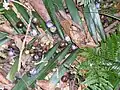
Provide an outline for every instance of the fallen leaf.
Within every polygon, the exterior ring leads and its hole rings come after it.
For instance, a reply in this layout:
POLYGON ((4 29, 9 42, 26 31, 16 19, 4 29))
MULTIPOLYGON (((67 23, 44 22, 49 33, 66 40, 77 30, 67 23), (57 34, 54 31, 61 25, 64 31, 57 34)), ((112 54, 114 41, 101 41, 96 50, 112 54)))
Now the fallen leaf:
POLYGON ((47 21, 51 20, 49 15, 44 5, 42 0, 28 0, 31 5, 32 7, 33 5, 33 7, 38 13, 42 18, 44 20, 47 22, 47 21))
POLYGON ((84 90, 87 86, 81 84, 78 89, 79 90, 84 90))
POLYGON ((37 80, 36 85, 40 87, 44 90, 55 90, 55 86, 47 80, 37 80))
POLYGON ((7 84, 7 85, 0 82, 0 90, 12 90, 12 89, 14 86, 14 84, 7 84))
POLYGON ((4 75, 0 73, 0 82, 4 84, 9 84, 10 83, 9 80, 8 80, 3 76, 4 75))
POLYGON ((25 69, 26 65, 27 60, 29 63, 31 60, 30 61, 31 57, 30 54, 26 55, 27 54, 23 54, 22 57, 22 65, 25 69))
POLYGON ((71 20, 64 11, 58 11, 60 12, 56 13, 57 18, 59 19, 60 23, 63 28, 64 32, 69 36, 70 36, 70 28, 72 24, 72 21, 71 20), (63 18, 63 16, 64 16, 64 17, 63 18))
POLYGON ((17 37, 19 36, 14 36, 14 40, 16 45, 19 49, 20 51, 22 46, 22 42, 21 38, 17 37))
POLYGON ((0 27, 0 31, 3 32, 13 35, 11 34, 14 34, 13 29, 7 25, 5 24, 1 24, 0 27))
MULTIPOLYGON (((70 37, 71 37, 72 40, 79 48, 84 47, 95 47, 96 45, 93 40, 92 37, 91 38, 89 31, 88 33, 88 29, 85 21, 83 21, 84 29, 84 30, 69 17, 68 16, 65 12, 60 10, 60 11, 56 13, 57 18, 59 19, 60 23, 63 28, 64 32, 70 37)), ((83 14, 81 14, 82 16, 82 18, 84 18, 83 14)))
MULTIPOLYGON (((23 43, 22 40, 24 40, 25 35, 9 35, 8 38, 13 39, 15 43, 15 44, 21 51, 22 43, 23 43)), ((27 35, 26 42, 24 43, 28 44, 33 38, 33 37, 27 35)))
POLYGON ((63 27, 63 29, 68 36, 70 36, 70 28, 71 24, 70 21, 66 20, 64 20, 60 22, 61 26, 63 27))

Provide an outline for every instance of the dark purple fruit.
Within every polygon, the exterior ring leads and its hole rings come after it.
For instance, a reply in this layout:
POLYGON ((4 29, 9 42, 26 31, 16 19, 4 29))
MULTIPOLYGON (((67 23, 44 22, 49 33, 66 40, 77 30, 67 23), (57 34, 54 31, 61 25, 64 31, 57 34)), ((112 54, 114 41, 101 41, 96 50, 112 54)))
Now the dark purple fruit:
POLYGON ((67 46, 67 42, 63 41, 62 40, 59 47, 61 48, 65 48, 67 46))
POLYGON ((68 80, 68 76, 67 75, 63 75, 61 78, 62 83, 63 82, 67 82, 68 80))
POLYGON ((69 12, 68 8, 65 8, 65 12, 68 13, 69 13, 69 12))
POLYGON ((18 21, 20 22, 17 22, 16 26, 18 27, 16 28, 23 28, 24 25, 22 21, 18 21))
POLYGON ((33 56, 33 59, 36 60, 40 59, 39 54, 38 56, 37 54, 33 56))

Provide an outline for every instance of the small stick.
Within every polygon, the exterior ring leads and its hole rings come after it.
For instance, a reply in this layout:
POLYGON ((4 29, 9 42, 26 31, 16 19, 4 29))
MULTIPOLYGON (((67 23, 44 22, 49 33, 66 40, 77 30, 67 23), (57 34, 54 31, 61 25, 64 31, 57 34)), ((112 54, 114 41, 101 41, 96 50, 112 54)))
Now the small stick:
MULTIPOLYGON (((22 45, 20 52, 19 59, 18 67, 18 71, 19 71, 21 67, 21 63, 22 55, 25 45, 25 44, 29 30, 30 30, 30 26, 32 21, 32 14, 29 20, 29 23, 27 27, 26 34, 24 39, 22 45)), ((30 10, 30 12, 31 12, 31 11, 30 10)))

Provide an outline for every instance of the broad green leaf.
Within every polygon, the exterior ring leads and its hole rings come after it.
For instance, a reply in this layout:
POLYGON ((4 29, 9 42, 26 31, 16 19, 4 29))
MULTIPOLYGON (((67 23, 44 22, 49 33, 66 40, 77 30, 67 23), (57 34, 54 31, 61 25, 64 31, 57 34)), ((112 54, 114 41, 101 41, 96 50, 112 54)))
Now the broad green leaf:
MULTIPOLYGON (((27 23, 28 21, 29 23, 29 15, 25 8, 23 6, 16 2, 14 2, 14 4, 19 13, 20 13, 27 23)), ((22 4, 22 3, 21 2, 21 4, 22 4)))
MULTIPOLYGON (((26 83, 29 87, 31 85, 36 81, 34 80, 40 79, 44 79, 47 74, 54 68, 55 68, 59 60, 60 62, 65 56, 68 51, 68 49, 66 50, 66 49, 61 52, 56 56, 55 57, 54 59, 50 59, 53 54, 52 55, 47 57, 46 55, 47 59, 46 57, 44 61, 49 60, 47 65, 45 67, 45 64, 43 63, 37 66, 37 68, 39 72, 39 73, 35 75, 30 77, 26 75, 23 76, 22 80, 19 81, 13 89, 14 90, 24 90, 28 87, 24 84, 26 83), (18 89, 18 88, 20 85, 21 87, 18 89), (24 82, 25 80, 25 83, 24 82)), ((71 45, 68 45, 69 49, 71 45)), ((49 53, 50 55, 51 50, 49 53)), ((55 53, 55 50, 54 51, 55 53)))
POLYGON ((63 40, 64 38, 64 36, 62 28, 55 14, 56 12, 55 13, 55 8, 52 0, 51 1, 49 0, 44 0, 44 3, 49 13, 49 14, 55 25, 57 27, 58 33, 63 40))
POLYGON ((73 21, 77 23, 79 26, 80 24, 80 26, 83 31, 83 28, 82 21, 80 17, 77 9, 73 1, 74 0, 65 0, 67 6, 69 10, 70 14, 72 17, 73 21))
MULTIPOLYGON (((14 90, 26 90, 28 84, 29 87, 34 81, 35 83, 35 81, 39 76, 41 73, 41 72, 37 74, 36 75, 31 77, 26 74, 23 76, 21 80, 17 83, 13 89, 14 90), (26 86, 26 84, 27 84, 27 85, 26 86)), ((60 44, 56 44, 53 48, 49 50, 45 56, 44 61, 47 61, 52 57, 56 50, 59 45, 60 44)), ((37 68, 39 71, 44 69, 42 68, 44 67, 46 63, 40 63, 37 67, 37 68), (39 68, 40 68, 40 69, 39 70, 39 68)), ((53 62, 53 61, 52 60, 52 62, 53 62)))
POLYGON ((73 52, 66 58, 66 59, 64 63, 61 63, 63 64, 58 67, 58 71, 56 71, 50 79, 50 82, 54 84, 55 85, 59 82, 60 78, 64 75, 64 73, 68 71, 68 69, 63 65, 68 65, 69 68, 70 66, 69 65, 73 63, 73 62, 77 56, 78 50, 77 50, 73 52))
POLYGON ((8 34, 3 32, 0 32, 0 40, 4 39, 4 37, 5 39, 8 34))
POLYGON ((59 10, 64 10, 63 4, 62 0, 53 0, 54 4, 55 7, 59 10))
POLYGON ((20 19, 17 18, 17 16, 13 10, 5 10, 3 15, 5 16, 5 17, 10 23, 14 28, 17 34, 22 34, 23 32, 23 30, 22 29, 18 29, 16 25, 18 21, 19 23, 20 19))
POLYGON ((0 46, 4 44, 9 41, 9 39, 5 37, 5 38, 0 40, 0 46))
POLYGON ((18 57, 17 57, 14 59, 15 61, 11 69, 6 78, 11 81, 15 80, 15 75, 17 71, 18 65, 18 57))
POLYGON ((37 12, 32 12, 33 16, 37 18, 40 22, 39 26, 43 28, 42 29, 46 31, 46 34, 47 32, 50 36, 51 34, 51 33, 46 26, 46 25, 43 19, 41 18, 37 12))
POLYGON ((106 40, 106 36, 104 31, 103 28, 100 18, 98 11, 94 3, 90 3, 88 7, 92 18, 94 22, 94 25, 95 23, 97 30, 98 28, 98 33, 99 33, 103 41, 104 40, 105 41, 106 40), (94 12, 95 12, 95 13, 94 14, 94 12))
MULTIPOLYGON (((28 23, 29 23, 29 19, 31 15, 32 18, 32 15, 29 9, 28 8, 24 8, 26 7, 21 3, 17 1, 14 1, 14 4, 17 10, 21 15, 22 16, 21 21, 23 21, 25 24, 25 22, 28 23)), ((37 29, 33 24, 32 22, 31 25, 32 28, 37 30, 37 29)), ((38 33, 39 33, 39 32, 38 31, 38 33)))
POLYGON ((84 7, 84 13, 85 19, 87 23, 89 31, 95 42, 97 43, 98 38, 97 37, 97 33, 95 25, 90 13, 88 6, 84 7))
MULTIPOLYGON (((61 63, 60 62, 65 56, 69 50, 71 45, 71 44, 67 46, 59 55, 56 59, 57 59, 57 63, 61 63)), ((44 65, 43 64, 39 64, 37 68, 39 68, 39 70, 42 70, 42 68, 44 65)), ((47 60, 48 61, 47 57, 45 61, 44 59, 45 62, 47 60)), ((48 56, 50 54, 49 52, 48 56)))
POLYGON ((112 14, 108 13, 102 13, 101 11, 100 15, 104 15, 115 19, 120 21, 120 17, 118 17, 112 14))

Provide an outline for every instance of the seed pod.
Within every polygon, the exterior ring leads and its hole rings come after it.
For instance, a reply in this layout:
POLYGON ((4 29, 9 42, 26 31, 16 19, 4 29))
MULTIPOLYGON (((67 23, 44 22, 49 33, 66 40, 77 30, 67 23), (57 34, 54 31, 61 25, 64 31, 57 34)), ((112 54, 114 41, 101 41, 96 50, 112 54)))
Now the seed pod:
POLYGON ((33 18, 32 21, 33 24, 37 25, 39 22, 37 18, 33 18))
POLYGON ((71 40, 69 36, 65 36, 65 41, 70 42, 68 41, 72 41, 71 40))
POLYGON ((50 26, 50 30, 52 33, 56 32, 56 28, 57 27, 53 26, 51 28, 50 26))
POLYGON ((96 3, 95 5, 97 9, 100 9, 100 3, 96 3))
POLYGON ((72 50, 76 50, 78 47, 77 46, 73 44, 71 48, 72 50))
POLYGON ((8 56, 12 57, 13 55, 14 57, 14 52, 12 48, 11 47, 9 53, 8 51, 8 56))
POLYGON ((68 77, 67 75, 63 75, 61 78, 62 83, 63 82, 67 82, 69 78, 68 77))
POLYGON ((13 51, 9 51, 8 54, 8 56, 13 56, 14 55, 13 51))
POLYGON ((33 29, 34 30, 30 31, 30 35, 33 36, 37 36, 38 32, 37 34, 37 30, 33 29))
POLYGON ((29 73, 31 76, 36 75, 39 71, 35 68, 33 68, 33 69, 29 71, 29 73))
POLYGON ((69 11, 67 7, 65 9, 66 14, 67 13, 69 13, 69 11))
POLYGON ((18 21, 20 22, 17 22, 16 26, 18 27, 16 28, 23 28, 24 25, 22 21, 18 21))
POLYGON ((67 46, 67 42, 63 41, 61 41, 59 48, 63 48, 67 46))
POLYGON ((40 59, 39 54, 38 56, 37 54, 33 56, 33 60, 37 60, 40 59))
POLYGON ((39 60, 42 58, 42 52, 37 52, 39 51, 35 52, 35 55, 33 55, 33 60, 36 60, 34 61, 39 60))
POLYGON ((53 26, 53 25, 52 21, 48 21, 47 23, 46 21, 46 26, 49 28, 53 26))
POLYGON ((29 50, 26 50, 25 53, 26 54, 28 55, 30 52, 29 50))

